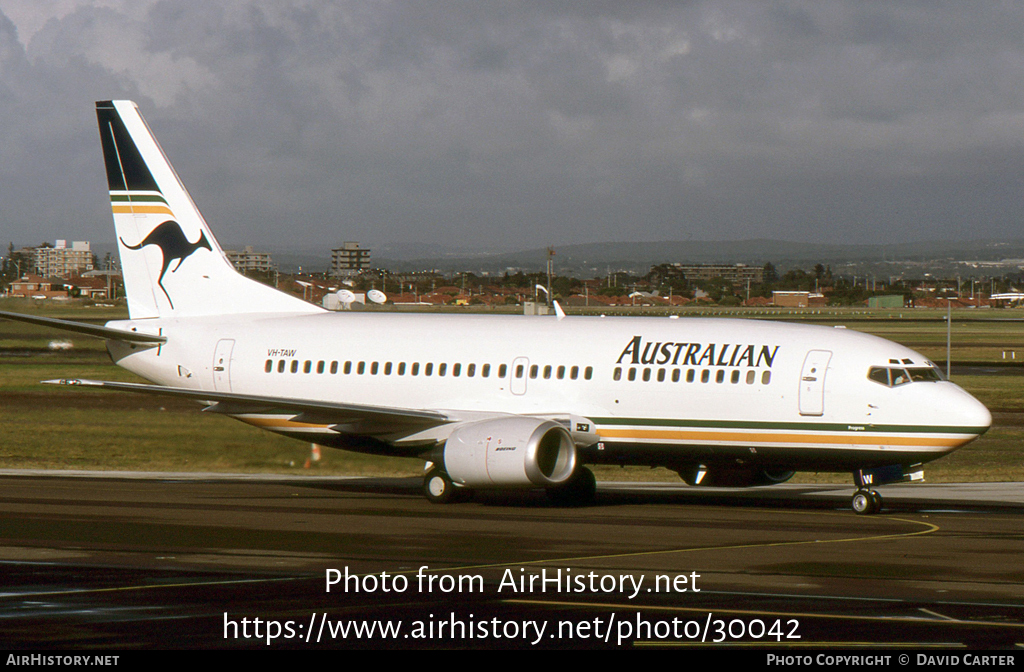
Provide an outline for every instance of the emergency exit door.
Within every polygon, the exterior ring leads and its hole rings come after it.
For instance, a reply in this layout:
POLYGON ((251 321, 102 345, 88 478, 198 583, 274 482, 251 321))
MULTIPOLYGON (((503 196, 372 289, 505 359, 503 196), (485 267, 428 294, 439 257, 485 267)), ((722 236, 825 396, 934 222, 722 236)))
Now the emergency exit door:
POLYGON ((525 357, 516 357, 513 362, 510 373, 510 391, 516 395, 522 395, 526 393, 527 387, 527 379, 529 367, 529 359, 525 357))

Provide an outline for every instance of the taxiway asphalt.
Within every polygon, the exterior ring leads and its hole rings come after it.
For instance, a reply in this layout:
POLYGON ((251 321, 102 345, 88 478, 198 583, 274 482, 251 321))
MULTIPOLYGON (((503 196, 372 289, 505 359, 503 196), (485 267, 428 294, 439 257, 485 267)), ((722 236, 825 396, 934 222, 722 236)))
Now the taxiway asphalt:
POLYGON ((564 648, 727 645, 820 648, 878 646, 1001 648, 1024 642, 1024 486, 1017 484, 900 485, 881 488, 887 506, 879 516, 857 516, 849 510, 850 487, 800 484, 741 490, 709 490, 669 484, 601 483, 595 505, 581 508, 553 508, 540 493, 484 493, 465 503, 437 507, 421 497, 418 480, 173 474, 17 472, 0 472, 0 646, 7 648, 483 648, 564 648), (327 579, 350 576, 327 590, 327 579))

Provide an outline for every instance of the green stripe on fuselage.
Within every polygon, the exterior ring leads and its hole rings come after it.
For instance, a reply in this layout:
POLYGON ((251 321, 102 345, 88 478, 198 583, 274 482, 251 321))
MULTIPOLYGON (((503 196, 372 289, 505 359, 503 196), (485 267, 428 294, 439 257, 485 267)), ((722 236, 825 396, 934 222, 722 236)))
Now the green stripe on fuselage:
POLYGON ((773 422, 759 421, 729 421, 682 419, 645 418, 589 417, 595 424, 607 426, 632 426, 678 428, 750 429, 761 430, 785 430, 854 433, 926 433, 949 434, 970 434, 977 435, 985 432, 989 428, 973 427, 902 425, 875 425, 864 423, 773 422))

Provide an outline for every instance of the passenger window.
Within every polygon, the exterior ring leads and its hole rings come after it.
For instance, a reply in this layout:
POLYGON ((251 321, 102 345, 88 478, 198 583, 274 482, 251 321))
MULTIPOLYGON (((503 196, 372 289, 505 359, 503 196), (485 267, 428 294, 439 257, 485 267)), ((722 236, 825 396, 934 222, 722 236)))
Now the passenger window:
POLYGON ((265 372, 268 373, 272 372, 273 368, 273 361, 269 359, 267 359, 265 365, 265 372))
POLYGON ((433 365, 432 363, 426 363, 425 366, 424 375, 426 376, 430 376, 432 375, 433 365))
POLYGON ((550 379, 552 371, 552 367, 550 365, 546 365, 544 368, 543 375, 544 379, 550 379))
POLYGON ((659 369, 658 372, 657 378, 658 382, 664 382, 665 380, 666 374, 666 370, 664 369, 659 369))
POLYGON ((592 379, 593 371, 593 367, 588 366, 587 368, 586 366, 584 373, 584 377, 587 381, 592 379))
POLYGON ((397 372, 399 376, 405 376, 406 364, 405 362, 400 362, 402 363, 399 363, 397 372))
POLYGON ((691 369, 690 368, 687 372, 686 378, 686 382, 690 383, 694 382, 695 378, 695 370, 691 369))
POLYGON ((470 377, 475 377, 476 365, 471 363, 467 367, 467 376, 470 377))
POLYGON ((651 369, 649 368, 644 368, 642 377, 643 381, 647 382, 650 381, 651 377, 651 369))
POLYGON ((622 370, 621 367, 616 367, 613 372, 613 380, 618 382, 621 378, 621 374, 622 370))
POLYGON ((515 375, 516 378, 522 378, 524 374, 524 366, 522 365, 517 365, 515 375))
POLYGON ((416 377, 419 373, 419 366, 420 366, 418 362, 412 364, 411 371, 411 375, 416 377))
POLYGON ((391 375, 392 369, 392 363, 390 362, 386 362, 384 366, 384 375, 391 375))
POLYGON ((754 370, 748 370, 746 377, 746 384, 750 385, 754 383, 756 375, 754 370))
POLYGON ((442 377, 445 376, 447 367, 446 363, 440 363, 438 366, 438 371, 437 375, 442 377))
POLYGON ((766 385, 770 383, 771 377, 771 372, 767 370, 762 373, 761 383, 766 385))
POLYGON ((530 366, 530 378, 532 379, 536 379, 538 375, 538 369, 539 369, 538 365, 535 364, 530 366))
POLYGON ((378 373, 379 367, 379 363, 375 361, 371 363, 370 372, 371 375, 377 375, 378 373))
POLYGON ((317 362, 317 373, 319 374, 323 374, 325 370, 325 361, 321 360, 317 362))
POLYGON ((680 381, 681 373, 679 369, 674 369, 672 373, 672 382, 676 382, 677 383, 680 381))
POLYGON ((701 382, 704 383, 708 383, 710 380, 710 370, 706 369, 702 371, 701 378, 701 382))
POLYGON ((631 381, 635 381, 636 379, 636 368, 631 367, 628 372, 628 380, 631 381))
POLYGON ((734 384, 738 384, 740 381, 740 374, 739 370, 734 370, 731 375, 731 383, 734 384))
POLYGON ((725 371, 720 369, 716 373, 716 383, 723 383, 725 379, 725 371))
POLYGON ((344 365, 344 369, 343 371, 345 375, 347 375, 351 374, 352 368, 352 362, 350 361, 346 361, 344 365))
POLYGON ((298 372, 298 368, 299 364, 298 360, 292 360, 290 369, 293 374, 298 372))
POLYGON ((278 365, 277 369, 278 373, 283 373, 285 370, 286 365, 286 361, 281 359, 278 363, 278 365))
POLYGON ((570 377, 572 380, 576 380, 578 378, 579 368, 578 366, 573 366, 570 370, 570 377))
POLYGON ((337 374, 338 370, 338 361, 332 361, 331 364, 330 369, 330 373, 333 374, 337 374))
POLYGON ((488 376, 489 378, 491 365, 489 364, 485 364, 482 366, 481 373, 482 377, 487 378, 488 376))
POLYGON ((564 379, 565 373, 565 367, 564 365, 560 365, 557 369, 556 374, 557 379, 561 380, 564 379))
POLYGON ((357 374, 362 376, 365 372, 365 362, 363 361, 359 361, 357 367, 357 374))
POLYGON ((457 363, 453 365, 452 373, 453 377, 457 377, 460 376, 461 370, 461 363, 457 363))

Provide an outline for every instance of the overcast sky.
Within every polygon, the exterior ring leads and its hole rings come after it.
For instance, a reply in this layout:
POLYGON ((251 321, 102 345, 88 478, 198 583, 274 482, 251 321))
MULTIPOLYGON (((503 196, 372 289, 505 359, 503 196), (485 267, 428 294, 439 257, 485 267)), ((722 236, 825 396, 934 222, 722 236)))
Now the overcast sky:
POLYGON ((1024 3, 871 1, 749 2, 589 1, 423 2, 276 0, 0 0, 0 238, 22 246, 60 238, 114 241, 93 102, 113 98, 134 99, 222 243, 273 248, 332 246, 349 239, 366 243, 423 242, 474 248, 522 248, 585 242, 776 238, 830 243, 1024 237, 1024 3))

